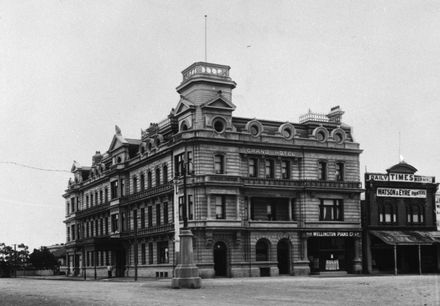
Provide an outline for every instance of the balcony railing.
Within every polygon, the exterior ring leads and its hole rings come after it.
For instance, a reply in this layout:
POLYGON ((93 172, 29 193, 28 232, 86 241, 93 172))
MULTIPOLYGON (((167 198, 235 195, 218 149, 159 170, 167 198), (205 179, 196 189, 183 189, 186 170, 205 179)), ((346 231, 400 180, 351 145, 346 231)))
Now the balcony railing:
POLYGON ((285 187, 307 188, 330 189, 361 189, 361 182, 345 181, 332 181, 310 180, 296 180, 278 179, 262 178, 242 177, 241 179, 244 185, 257 186, 285 187))
POLYGON ((136 193, 127 195, 121 198, 121 204, 125 204, 131 202, 146 198, 147 197, 155 196, 159 194, 165 193, 173 190, 173 186, 172 182, 168 182, 168 183, 157 186, 143 190, 140 191, 136 193))
POLYGON ((165 224, 157 226, 148 227, 144 228, 138 228, 136 234, 134 229, 126 230, 121 233, 121 237, 134 236, 135 234, 138 236, 150 235, 151 234, 169 232, 174 231, 174 224, 170 223, 171 224, 165 224))
POLYGON ((110 204, 110 202, 108 201, 101 204, 96 205, 76 212, 76 217, 79 218, 85 217, 90 215, 95 214, 100 212, 105 211, 109 208, 110 204))
POLYGON ((202 62, 198 62, 193 64, 182 72, 183 77, 183 81, 185 81, 192 77, 199 76, 207 75, 225 78, 229 78, 229 71, 230 67, 228 66, 210 63, 202 62))

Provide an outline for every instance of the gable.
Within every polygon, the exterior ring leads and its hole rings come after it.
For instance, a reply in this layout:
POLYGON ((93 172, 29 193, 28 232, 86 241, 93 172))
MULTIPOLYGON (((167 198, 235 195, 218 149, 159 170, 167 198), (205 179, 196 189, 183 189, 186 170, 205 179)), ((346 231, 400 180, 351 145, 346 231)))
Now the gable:
POLYGON ((204 108, 209 108, 227 110, 231 110, 231 111, 235 110, 236 106, 231 102, 227 99, 223 97, 217 97, 214 99, 204 103, 201 107, 204 108))
POLYGON ((177 106, 176 107, 175 115, 179 114, 183 112, 184 112, 192 107, 194 107, 194 104, 190 101, 186 99, 182 96, 177 106))
POLYGON ((387 170, 388 173, 392 172, 393 173, 406 173, 413 174, 418 171, 417 170, 416 168, 404 162, 401 162, 393 166, 388 169, 387 170))
POLYGON ((114 135, 114 136, 111 143, 108 151, 110 152, 121 147, 128 142, 121 136, 119 135, 114 135))

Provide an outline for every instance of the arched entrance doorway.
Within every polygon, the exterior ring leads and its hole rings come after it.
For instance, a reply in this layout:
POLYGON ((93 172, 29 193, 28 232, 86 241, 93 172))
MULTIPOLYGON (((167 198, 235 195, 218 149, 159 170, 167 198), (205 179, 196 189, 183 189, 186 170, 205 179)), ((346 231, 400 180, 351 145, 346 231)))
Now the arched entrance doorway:
POLYGON ((227 249, 226 244, 220 241, 215 243, 214 248, 214 264, 215 276, 227 276, 227 249))
POLYGON ((279 274, 290 274, 290 245, 288 240, 286 239, 282 239, 278 242, 277 247, 277 258, 278 262, 279 274))

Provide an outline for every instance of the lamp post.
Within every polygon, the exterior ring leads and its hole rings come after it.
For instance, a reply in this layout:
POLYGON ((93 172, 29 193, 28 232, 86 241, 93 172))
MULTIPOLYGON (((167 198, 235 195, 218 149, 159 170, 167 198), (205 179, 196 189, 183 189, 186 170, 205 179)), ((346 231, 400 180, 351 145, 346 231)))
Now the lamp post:
POLYGON ((184 194, 182 214, 183 222, 183 227, 180 233, 180 259, 179 263, 175 269, 174 277, 173 277, 171 285, 173 289, 188 288, 197 289, 201 287, 201 279, 199 276, 198 267, 194 264, 193 257, 193 235, 191 231, 188 227, 187 204, 187 192, 186 171, 189 164, 187 158, 187 153, 185 148, 182 170, 183 184, 183 194, 184 194))

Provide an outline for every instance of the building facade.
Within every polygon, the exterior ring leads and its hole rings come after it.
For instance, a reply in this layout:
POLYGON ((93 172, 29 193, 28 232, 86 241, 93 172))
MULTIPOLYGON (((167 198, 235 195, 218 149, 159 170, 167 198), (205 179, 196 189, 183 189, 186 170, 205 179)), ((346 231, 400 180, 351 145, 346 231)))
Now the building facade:
POLYGON ((236 117, 232 115, 236 107, 232 101, 232 93, 237 84, 229 76, 230 66, 199 62, 193 64, 182 72, 183 78, 177 89, 180 99, 165 120, 150 125, 137 140, 125 138, 118 127, 108 150, 102 155, 99 151, 93 156, 91 166, 82 166, 75 162, 72 168, 73 176, 64 195, 66 201, 67 259, 70 274, 88 277, 105 277, 110 270, 115 276, 171 277, 176 263, 183 209, 187 209, 188 225, 194 235, 194 260, 202 277, 224 276, 229 277, 277 275, 281 274, 300 275, 330 271, 360 272, 361 268, 361 230, 359 157, 361 150, 354 140, 350 126, 341 122, 343 111, 336 106, 327 114, 308 113, 300 117, 299 123, 236 117))
POLYGON ((365 273, 383 272, 394 273, 427 273, 440 271, 440 234, 437 230, 435 207, 435 196, 438 186, 434 177, 416 175, 416 168, 404 162, 400 162, 388 169, 386 173, 365 173, 365 180, 366 193, 365 202, 362 206, 363 222, 364 269, 365 273))

